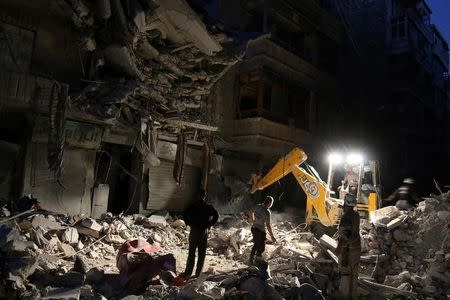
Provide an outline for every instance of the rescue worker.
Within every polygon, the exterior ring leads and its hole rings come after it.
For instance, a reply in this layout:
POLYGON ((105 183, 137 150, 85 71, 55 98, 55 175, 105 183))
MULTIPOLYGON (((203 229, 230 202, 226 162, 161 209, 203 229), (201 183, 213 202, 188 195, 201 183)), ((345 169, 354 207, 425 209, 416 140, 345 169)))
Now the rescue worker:
POLYGON ((251 230, 254 244, 252 248, 249 260, 249 264, 252 265, 256 254, 256 257, 260 257, 265 250, 266 236, 266 227, 273 243, 276 243, 276 239, 275 239, 271 225, 271 213, 270 208, 272 207, 274 200, 272 196, 267 196, 262 204, 258 204, 252 209, 248 210, 248 217, 252 222, 252 226, 251 230))
POLYGON ((195 262, 195 254, 198 248, 198 256, 195 277, 199 277, 203 269, 206 253, 208 233, 208 229, 215 224, 216 224, 219 216, 217 210, 211 205, 206 203, 207 197, 207 191, 202 189, 200 192, 200 196, 198 200, 186 210, 183 215, 185 223, 190 226, 189 243, 189 249, 185 272, 180 275, 187 280, 191 278, 191 277, 195 262))
POLYGON ((343 181, 341 181, 341 185, 339 189, 340 195, 340 199, 344 198, 346 194, 350 192, 353 193, 357 190, 359 177, 357 173, 354 172, 352 167, 351 165, 346 163, 344 166, 345 174, 343 181))
POLYGON ((412 178, 405 178, 402 185, 391 195, 384 201, 391 202, 396 201, 395 206, 401 210, 409 210, 414 207, 417 203, 421 201, 421 198, 417 194, 415 190, 415 180, 412 178))
POLYGON ((354 210, 356 203, 356 196, 350 193, 347 193, 344 198, 344 202, 343 213, 338 230, 338 245, 336 251, 338 258, 340 277, 339 293, 342 299, 358 299, 358 282, 359 264, 361 252, 361 242, 359 229, 360 219, 358 212, 354 210))

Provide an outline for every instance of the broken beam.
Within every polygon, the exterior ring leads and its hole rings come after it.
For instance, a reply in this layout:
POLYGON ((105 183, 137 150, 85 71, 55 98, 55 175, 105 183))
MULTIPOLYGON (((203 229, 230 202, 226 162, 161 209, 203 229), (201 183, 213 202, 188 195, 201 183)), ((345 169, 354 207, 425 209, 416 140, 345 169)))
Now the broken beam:
POLYGON ((413 292, 408 291, 385 285, 369 281, 366 279, 359 278, 359 281, 360 285, 366 285, 379 291, 382 290, 386 292, 396 294, 403 295, 408 297, 412 297, 417 300, 417 294, 413 292))
POLYGON ((200 130, 211 131, 215 132, 218 131, 218 127, 214 126, 211 126, 197 123, 189 122, 178 120, 166 120, 166 122, 169 126, 184 127, 188 127, 198 129, 200 130))

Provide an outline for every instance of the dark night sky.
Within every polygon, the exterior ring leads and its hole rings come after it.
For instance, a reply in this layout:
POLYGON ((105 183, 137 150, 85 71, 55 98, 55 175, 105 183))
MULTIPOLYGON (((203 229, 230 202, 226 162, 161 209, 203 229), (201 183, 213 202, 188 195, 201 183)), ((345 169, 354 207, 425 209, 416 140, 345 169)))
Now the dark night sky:
POLYGON ((432 10, 432 23, 436 24, 439 30, 444 36, 447 40, 448 43, 450 43, 450 0, 426 0, 430 6, 432 10))

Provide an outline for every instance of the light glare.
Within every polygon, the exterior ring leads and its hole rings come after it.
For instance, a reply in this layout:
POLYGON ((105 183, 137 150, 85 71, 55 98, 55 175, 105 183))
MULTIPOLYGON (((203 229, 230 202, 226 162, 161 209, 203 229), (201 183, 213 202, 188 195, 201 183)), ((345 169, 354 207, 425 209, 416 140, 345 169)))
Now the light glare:
POLYGON ((331 153, 330 155, 329 153, 328 159, 330 163, 334 164, 338 164, 342 163, 343 159, 342 155, 338 153, 331 153))
POLYGON ((360 164, 363 160, 363 156, 361 154, 357 153, 352 153, 348 155, 346 161, 350 164, 360 164))

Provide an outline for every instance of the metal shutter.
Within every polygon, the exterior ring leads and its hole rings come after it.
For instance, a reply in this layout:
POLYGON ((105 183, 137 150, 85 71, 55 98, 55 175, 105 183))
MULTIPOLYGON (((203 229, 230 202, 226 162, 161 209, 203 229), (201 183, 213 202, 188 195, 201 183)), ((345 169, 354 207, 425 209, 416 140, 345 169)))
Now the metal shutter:
POLYGON ((177 186, 173 177, 173 161, 161 160, 160 166, 156 167, 151 167, 149 171, 149 198, 147 204, 147 209, 152 210, 158 210, 181 211, 196 198, 199 190, 201 177, 201 172, 200 168, 193 167, 185 164, 181 186, 177 186))

